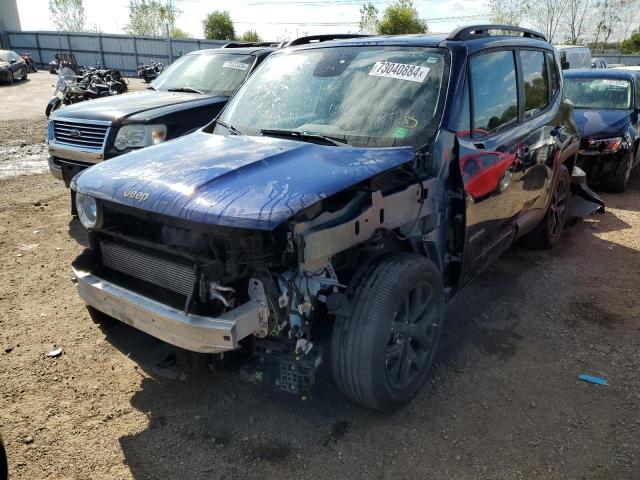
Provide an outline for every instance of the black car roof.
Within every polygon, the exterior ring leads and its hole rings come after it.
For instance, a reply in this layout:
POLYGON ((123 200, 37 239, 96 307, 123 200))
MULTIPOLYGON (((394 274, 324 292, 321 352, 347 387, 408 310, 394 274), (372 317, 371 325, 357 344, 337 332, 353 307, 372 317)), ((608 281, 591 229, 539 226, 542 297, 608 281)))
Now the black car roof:
POLYGON ((622 69, 600 69, 586 68, 584 69, 572 69, 563 71, 563 76, 566 78, 619 78, 632 80, 636 77, 633 71, 629 71, 622 69))

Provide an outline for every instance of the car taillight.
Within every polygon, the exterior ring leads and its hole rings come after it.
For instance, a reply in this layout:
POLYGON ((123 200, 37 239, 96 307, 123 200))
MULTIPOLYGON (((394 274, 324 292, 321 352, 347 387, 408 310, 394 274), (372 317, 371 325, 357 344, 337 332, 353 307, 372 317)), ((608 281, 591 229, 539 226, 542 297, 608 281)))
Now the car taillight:
POLYGON ((615 137, 617 138, 603 139, 598 139, 600 140, 592 139, 588 140, 588 148, 591 150, 598 150, 602 152, 611 153, 615 153, 620 149, 622 142, 622 137, 615 137))

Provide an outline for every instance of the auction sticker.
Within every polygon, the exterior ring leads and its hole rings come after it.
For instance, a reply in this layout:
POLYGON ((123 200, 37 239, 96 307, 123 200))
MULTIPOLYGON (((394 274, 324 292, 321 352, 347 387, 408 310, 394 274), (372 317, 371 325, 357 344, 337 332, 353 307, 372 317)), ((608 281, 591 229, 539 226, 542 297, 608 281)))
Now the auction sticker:
POLYGON ((239 70, 246 71, 249 67, 249 65, 245 63, 238 62, 232 61, 226 61, 222 64, 224 68, 231 68, 239 70))
POLYGON ((368 75, 373 76, 406 80, 421 83, 425 80, 431 68, 422 66, 388 62, 376 62, 370 71, 368 75))
POLYGON ((626 88, 629 86, 629 82, 624 80, 618 80, 604 79, 603 81, 602 79, 602 84, 620 88, 626 88))

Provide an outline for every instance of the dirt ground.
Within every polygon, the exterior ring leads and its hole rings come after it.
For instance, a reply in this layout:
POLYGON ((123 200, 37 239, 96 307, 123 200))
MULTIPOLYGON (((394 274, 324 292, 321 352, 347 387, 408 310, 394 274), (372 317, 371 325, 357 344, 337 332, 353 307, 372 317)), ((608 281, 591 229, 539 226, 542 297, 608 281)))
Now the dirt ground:
MULTIPOLYGON (((640 275, 640 172, 636 172, 627 194, 604 194, 609 211, 566 229, 564 237, 552 252, 535 252, 513 247, 458 297, 448 310, 444 339, 431 379, 409 407, 393 415, 374 414, 346 401, 333 385, 329 371, 325 368, 311 397, 304 400, 243 382, 231 369, 211 371, 203 357, 177 352, 174 365, 168 348, 121 324, 94 325, 71 283, 70 261, 81 251, 82 232, 75 222, 70 222, 68 191, 46 173, 0 180, 0 429, 7 446, 11 479, 312 479, 599 479, 636 480, 640 478, 640 305, 637 298, 640 275), (606 377, 610 386, 597 386, 576 379, 581 372, 606 377), (57 359, 45 356, 56 345, 65 351, 57 359), (140 368, 136 356, 148 363, 140 368)), ((22 143, 30 145, 43 141, 44 131, 24 127, 22 143)), ((21 125, 0 121, 0 144, 10 130, 13 135, 21 125)))
MULTIPOLYGON (((47 148, 45 144, 47 129, 47 120, 45 114, 45 108, 54 91, 54 85, 58 78, 43 69, 35 73, 29 73, 27 81, 19 81, 12 84, 0 83, 0 103, 3 107, 0 111, 0 121, 3 125, 0 129, 0 179, 10 178, 22 174, 31 174, 47 172, 47 148)), ((148 86, 139 78, 127 78, 129 92, 141 91, 148 86)))

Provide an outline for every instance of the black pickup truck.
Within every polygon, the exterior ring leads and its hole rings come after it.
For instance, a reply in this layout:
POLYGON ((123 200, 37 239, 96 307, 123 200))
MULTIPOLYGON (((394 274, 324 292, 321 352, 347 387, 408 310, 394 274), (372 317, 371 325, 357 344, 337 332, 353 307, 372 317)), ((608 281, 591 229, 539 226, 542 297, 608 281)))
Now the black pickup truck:
POLYGON ((250 74, 278 46, 274 44, 236 44, 226 44, 223 48, 195 51, 181 57, 168 68, 144 91, 97 99, 68 106, 53 113, 49 119, 48 132, 49 168, 54 177, 64 181, 67 187, 74 176, 89 166, 125 153, 176 138, 193 131, 211 121, 250 74))

